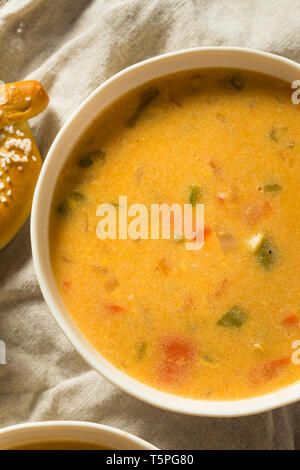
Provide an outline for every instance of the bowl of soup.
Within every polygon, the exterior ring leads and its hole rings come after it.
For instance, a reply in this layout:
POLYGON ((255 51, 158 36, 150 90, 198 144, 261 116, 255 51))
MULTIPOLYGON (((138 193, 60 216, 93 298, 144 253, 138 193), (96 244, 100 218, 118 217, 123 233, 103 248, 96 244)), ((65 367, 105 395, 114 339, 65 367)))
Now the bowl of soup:
POLYGON ((249 49, 212 47, 192 49, 163 55, 132 66, 106 81, 81 105, 59 133, 48 154, 35 193, 31 224, 33 258, 40 285, 47 304, 63 331, 83 358, 105 377, 126 392, 153 405, 177 412, 205 416, 236 416, 257 413, 296 401, 300 396, 298 353, 300 342, 300 266, 297 247, 300 230, 300 211, 297 201, 297 189, 300 183, 300 128, 297 83, 300 73, 299 65, 285 58, 249 49), (152 210, 162 219, 162 206, 169 208, 169 237, 155 226, 152 210), (191 231, 188 237, 179 230, 185 208, 191 216, 191 231), (199 206, 203 209, 201 244, 194 226, 199 206))
POLYGON ((3 450, 151 450, 156 448, 149 443, 131 434, 112 427, 94 423, 75 421, 51 421, 49 422, 41 422, 21 424, 0 429, 0 449, 3 450))

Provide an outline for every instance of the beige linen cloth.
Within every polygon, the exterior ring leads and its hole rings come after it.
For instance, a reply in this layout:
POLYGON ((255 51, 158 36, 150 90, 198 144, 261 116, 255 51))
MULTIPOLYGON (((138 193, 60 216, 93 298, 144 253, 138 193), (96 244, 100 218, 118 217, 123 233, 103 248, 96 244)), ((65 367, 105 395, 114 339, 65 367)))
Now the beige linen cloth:
MULTIPOLYGON (((232 45, 256 48, 280 54, 300 62, 300 2, 296 0, 104 0, 10 0, 0 11, 0 78, 6 82, 31 78, 41 80, 50 94, 51 104, 47 111, 31 122, 44 158, 58 131, 78 105, 103 81, 125 67, 155 55, 188 47, 215 45, 232 45)), ((50 420, 85 420, 115 426, 133 433, 164 449, 300 449, 300 403, 271 412, 255 416, 235 419, 215 419, 185 416, 164 411, 143 403, 122 392, 89 368, 74 350, 56 324, 43 300, 33 268, 30 244, 29 224, 27 222, 18 235, 0 254, 0 337, 7 345, 7 365, 0 365, 0 427, 27 421, 50 420)))

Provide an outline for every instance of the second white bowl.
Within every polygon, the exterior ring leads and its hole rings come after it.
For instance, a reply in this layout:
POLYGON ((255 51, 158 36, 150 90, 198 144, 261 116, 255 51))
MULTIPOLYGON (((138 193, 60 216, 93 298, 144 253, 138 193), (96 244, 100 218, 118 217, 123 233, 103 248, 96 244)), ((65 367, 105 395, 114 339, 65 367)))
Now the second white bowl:
POLYGON ((78 441, 96 444, 112 449, 119 450, 154 450, 157 448, 145 441, 133 435, 115 428, 94 423, 75 421, 51 421, 49 422, 41 422, 21 424, 0 429, 0 449, 8 449, 19 446, 44 441, 78 441))

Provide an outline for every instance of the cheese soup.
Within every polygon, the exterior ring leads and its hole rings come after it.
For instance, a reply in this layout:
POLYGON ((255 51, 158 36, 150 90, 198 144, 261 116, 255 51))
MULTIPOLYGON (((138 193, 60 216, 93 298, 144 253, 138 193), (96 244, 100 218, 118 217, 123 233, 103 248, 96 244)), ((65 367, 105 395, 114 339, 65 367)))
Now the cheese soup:
POLYGON ((299 107, 291 102, 291 85, 268 75, 241 70, 215 68, 181 72, 154 80, 124 95, 105 110, 79 139, 58 179, 52 203, 50 222, 50 248, 53 273, 66 309, 87 340, 112 364, 133 378, 157 389, 185 397, 215 400, 238 399, 265 394, 297 381, 300 377, 300 368, 293 359, 297 353, 295 341, 300 340, 300 257, 299 253, 300 207, 298 199, 300 184, 300 130, 299 107), (157 239, 100 239, 95 235, 99 218, 95 214, 100 203, 112 203, 118 215, 120 195, 127 195, 128 204, 141 203, 150 209, 151 204, 203 204, 205 212, 204 245, 200 250, 186 250, 184 238, 157 239))

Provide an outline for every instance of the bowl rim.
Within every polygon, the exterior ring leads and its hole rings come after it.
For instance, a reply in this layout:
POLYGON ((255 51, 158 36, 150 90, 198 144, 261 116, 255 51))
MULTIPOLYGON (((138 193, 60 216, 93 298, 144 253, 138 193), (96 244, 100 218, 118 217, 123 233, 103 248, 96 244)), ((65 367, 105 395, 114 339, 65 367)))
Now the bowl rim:
MULTIPOLYGON (((94 349, 77 329, 76 333, 69 316, 68 320, 63 312, 64 308, 61 301, 55 299, 50 287, 51 280, 46 281, 46 272, 45 263, 42 259, 43 250, 48 250, 49 243, 46 237, 48 233, 49 212, 46 211, 47 219, 42 215, 44 207, 41 198, 44 183, 47 182, 47 173, 55 154, 58 161, 58 150, 66 140, 72 127, 77 142, 79 137, 90 124, 96 115, 91 116, 84 125, 79 123, 81 117, 103 91, 113 86, 127 76, 131 76, 142 68, 146 69, 160 63, 171 61, 178 57, 182 58, 195 55, 210 54, 228 54, 232 56, 243 55, 244 59, 257 60, 261 63, 268 61, 278 67, 280 64, 294 71, 296 80, 300 75, 300 65, 288 58, 250 48, 214 46, 210 47, 198 47, 180 50, 160 55, 143 61, 126 68, 111 77, 94 90, 72 114, 58 133, 49 150, 40 174, 33 198, 31 221, 31 239, 33 259, 38 281, 47 306, 65 335, 77 351, 89 365, 121 390, 138 399, 147 403, 166 410, 188 415, 214 417, 233 417, 246 416, 260 413, 293 403, 300 400, 300 381, 270 393, 249 398, 230 400, 199 400, 182 397, 161 391, 141 383, 122 372, 107 361, 98 353, 94 349), (81 128, 81 132, 76 134, 77 128, 81 128)), ((65 163, 67 156, 70 152, 66 151, 60 167, 65 163)), ((247 68, 246 66, 236 67, 228 65, 229 68, 247 68)), ((102 105, 99 110, 98 115, 106 106, 102 105)), ((56 170, 55 183, 60 170, 56 170)), ((158 78, 168 73, 154 75, 158 78)), ((122 96, 127 90, 123 91, 117 96, 122 96)), ((249 66, 248 70, 256 70, 249 66)), ((180 70, 189 70, 184 67, 180 70)), ((201 68, 200 65, 193 68, 201 68)), ((148 78, 144 82, 152 80, 148 78)))
MULTIPOLYGON (((22 430, 26 435, 17 442, 13 442, 10 444, 5 444, 9 451, 9 446, 21 445, 27 443, 33 443, 38 441, 38 438, 33 436, 35 430, 40 430, 45 431, 53 429, 63 429, 67 432, 73 430, 74 432, 95 431, 95 436, 90 442, 96 442, 96 433, 99 432, 99 444, 110 446, 109 443, 105 444, 101 439, 105 439, 105 437, 101 437, 101 433, 105 435, 109 441, 115 437, 121 440, 125 443, 138 446, 142 450, 157 450, 157 447, 131 433, 127 432, 115 427, 87 421, 61 420, 52 420, 50 421, 30 422, 17 424, 6 427, 0 429, 0 449, 1 447, 1 440, 5 437, 11 438, 12 441, 17 440, 17 436, 22 430)), ((62 439, 67 440, 74 440, 84 442, 89 442, 89 438, 71 436, 67 436, 62 439)), ((43 436, 40 436, 40 440, 48 441, 60 439, 63 437, 50 438, 43 436)))

